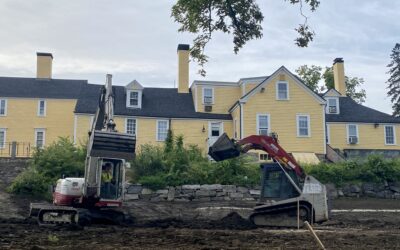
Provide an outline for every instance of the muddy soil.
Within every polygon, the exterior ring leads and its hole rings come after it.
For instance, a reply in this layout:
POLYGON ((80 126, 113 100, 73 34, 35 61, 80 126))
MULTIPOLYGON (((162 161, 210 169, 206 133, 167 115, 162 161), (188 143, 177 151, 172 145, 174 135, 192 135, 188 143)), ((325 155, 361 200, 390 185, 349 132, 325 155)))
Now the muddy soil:
MULTIPOLYGON (((7 218, 0 216, 0 249, 168 249, 318 249, 317 245, 309 232, 303 229, 297 230, 262 228, 256 228, 242 217, 254 204, 249 203, 231 204, 224 203, 216 205, 223 207, 234 206, 236 210, 219 219, 214 219, 219 210, 211 210, 203 209, 215 204, 200 203, 196 204, 188 203, 162 203, 139 202, 128 204, 127 211, 138 217, 134 226, 125 227, 106 225, 97 225, 84 228, 58 227, 38 227, 34 221, 20 218, 7 218)), ((368 212, 370 213, 333 213, 330 221, 322 224, 315 224, 314 228, 327 249, 400 249, 400 213, 368 212)), ((332 207, 336 209, 368 208, 381 209, 396 209, 400 206, 398 201, 390 200, 371 200, 347 199, 345 200, 336 200, 332 207)), ((22 212, 26 208, 19 208, 22 212)))

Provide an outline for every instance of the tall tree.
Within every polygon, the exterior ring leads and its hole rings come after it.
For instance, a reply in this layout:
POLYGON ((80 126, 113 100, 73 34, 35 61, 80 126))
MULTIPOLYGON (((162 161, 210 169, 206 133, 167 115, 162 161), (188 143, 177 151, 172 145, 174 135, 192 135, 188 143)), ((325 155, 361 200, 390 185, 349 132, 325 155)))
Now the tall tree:
MULTIPOLYGON (((262 38, 262 28, 261 24, 264 18, 256 0, 178 0, 172 8, 171 16, 181 25, 178 31, 192 33, 197 35, 194 39, 191 51, 191 57, 198 63, 201 68, 199 72, 203 77, 206 73, 204 66, 208 59, 204 52, 205 47, 212 37, 212 34, 219 31, 233 35, 233 49, 236 54, 249 40, 262 38)), ((303 11, 303 4, 306 4, 312 12, 316 10, 320 4, 319 0, 284 0, 294 5, 298 5, 300 13, 304 19, 304 23, 295 28, 299 36, 295 40, 295 44, 300 47, 307 47, 309 43, 313 40, 315 34, 308 25, 308 18, 303 11)))
POLYGON ((320 92, 321 90, 318 85, 322 77, 321 71, 323 67, 312 65, 310 67, 307 65, 303 65, 294 71, 296 71, 296 72, 304 82, 307 86, 315 92, 320 92))
POLYGON ((394 47, 390 56, 391 60, 391 62, 386 66, 389 67, 389 71, 386 73, 390 74, 390 76, 387 82, 388 84, 387 88, 388 90, 387 95, 391 98, 393 113, 394 116, 400 116, 400 44, 396 43, 394 47))
MULTIPOLYGON (((310 66, 306 65, 302 65, 295 71, 309 88, 310 87, 313 91, 318 92, 322 92, 326 89, 330 89, 334 88, 334 80, 333 71, 332 67, 326 67, 322 74, 322 67, 313 65, 310 66), (322 79, 324 80, 324 86, 319 86, 319 84, 322 79)), ((350 97, 355 101, 360 104, 365 103, 366 94, 365 90, 360 87, 364 82, 364 78, 345 76, 346 91, 346 95, 350 97)))
MULTIPOLYGON (((360 86, 364 84, 364 79, 362 78, 345 76, 346 94, 349 98, 350 97, 355 101, 360 104, 364 103, 366 98, 366 91, 360 86)), ((324 72, 322 76, 325 82, 326 89, 330 89, 334 88, 334 80, 333 71, 332 67, 326 67, 324 72)))

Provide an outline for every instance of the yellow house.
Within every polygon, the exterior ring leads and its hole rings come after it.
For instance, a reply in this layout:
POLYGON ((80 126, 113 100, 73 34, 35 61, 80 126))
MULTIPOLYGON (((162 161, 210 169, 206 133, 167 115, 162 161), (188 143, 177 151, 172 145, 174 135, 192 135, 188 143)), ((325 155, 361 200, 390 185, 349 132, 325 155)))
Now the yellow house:
MULTIPOLYGON (((195 80, 189 86, 189 45, 180 44, 177 49, 178 67, 178 88, 157 88, 147 87, 134 80, 123 87, 114 83, 115 105, 114 110, 117 130, 137 135, 137 146, 145 144, 161 144, 165 139, 170 128, 177 135, 183 135, 186 144, 196 144, 206 153, 209 146, 224 132, 237 140, 255 134, 262 135, 277 134, 280 144, 300 161, 313 161, 327 157, 332 160, 345 155, 352 156, 375 152, 382 152, 392 156, 398 155, 400 151, 396 136, 400 121, 388 115, 358 104, 345 95, 344 72, 343 60, 335 59, 334 68, 335 88, 322 95, 313 92, 296 76, 283 66, 268 76, 242 78, 235 82, 203 80, 195 80)), ((69 136, 77 143, 85 143, 97 107, 101 84, 92 84, 82 80, 70 80, 52 79, 52 55, 47 53, 38 53, 37 78, 22 78, 0 77, 0 156, 10 156, 10 152, 18 151, 17 156, 29 155, 32 150, 25 150, 26 147, 41 147, 49 144, 59 136, 69 136)), ((257 152, 262 161, 269 157, 262 152, 257 152)))
POLYGON ((336 58, 333 65, 335 88, 326 92, 322 97, 327 101, 326 110, 326 125, 327 143, 332 148, 340 150, 346 157, 363 157, 371 153, 381 153, 388 157, 399 157, 400 143, 399 145, 400 119, 359 104, 346 95, 344 63, 342 58, 336 58))
POLYGON ((37 78, 0 77, 0 156, 11 156, 13 151, 17 156, 25 157, 29 156, 32 152, 33 147, 42 147, 55 140, 60 136, 66 136, 73 137, 74 123, 73 112, 75 108, 82 86, 88 83, 86 80, 74 80, 52 79, 51 71, 53 56, 49 53, 37 53, 37 78))

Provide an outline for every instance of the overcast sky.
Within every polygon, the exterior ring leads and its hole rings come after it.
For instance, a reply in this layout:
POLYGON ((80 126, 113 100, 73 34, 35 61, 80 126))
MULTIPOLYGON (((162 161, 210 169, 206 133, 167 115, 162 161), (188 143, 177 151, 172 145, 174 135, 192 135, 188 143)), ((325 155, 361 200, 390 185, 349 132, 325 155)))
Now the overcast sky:
MULTIPOLYGON (((92 83, 103 84, 106 73, 113 73, 115 85, 125 85, 135 78, 145 87, 174 87, 177 70, 176 46, 180 43, 191 43, 193 36, 176 32, 179 26, 170 17, 171 7, 174 1, 166 0, 151 1, 147 0, 56 0, 0 0, 0 76, 34 77, 36 70, 36 51, 50 52, 54 55, 53 78, 87 79, 92 83)), ((250 42, 235 56, 230 35, 216 34, 207 48, 209 62, 206 66, 207 73, 206 80, 233 81, 246 77, 269 75, 282 65, 293 71, 302 64, 326 66, 331 66, 334 58, 344 57, 346 75, 364 77, 367 94, 366 105, 391 114, 390 100, 386 96, 387 65, 390 60, 389 55, 396 42, 400 42, 400 24, 398 17, 400 10, 400 1, 384 0, 321 0, 320 9, 310 15, 309 21, 317 35, 308 48, 297 48, 293 41, 296 37, 295 27, 303 21, 296 7, 283 0, 257 0, 265 17, 263 24, 264 34, 262 39, 250 42)), ((203 78, 196 74, 198 66, 191 62, 190 81, 203 78)))

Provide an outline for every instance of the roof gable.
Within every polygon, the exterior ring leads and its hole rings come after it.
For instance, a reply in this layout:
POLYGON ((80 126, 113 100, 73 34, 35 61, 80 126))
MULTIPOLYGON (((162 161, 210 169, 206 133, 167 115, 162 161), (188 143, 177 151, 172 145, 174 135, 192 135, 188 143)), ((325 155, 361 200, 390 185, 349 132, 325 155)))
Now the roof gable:
POLYGON ((135 79, 125 86, 126 89, 131 90, 142 90, 145 88, 135 79))
POLYGON ((271 83, 274 78, 280 74, 284 73, 286 74, 293 79, 295 83, 303 89, 307 93, 313 97, 317 102, 321 104, 325 104, 325 100, 318 95, 318 94, 314 92, 308 87, 297 77, 289 71, 286 67, 282 66, 281 67, 254 88, 251 90, 241 98, 240 99, 241 102, 246 102, 255 94, 260 91, 260 89, 271 83))
POLYGON ((331 89, 330 89, 323 94, 323 97, 339 97, 343 96, 335 89, 333 88, 331 89))

